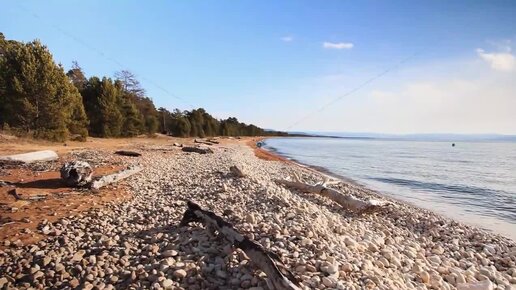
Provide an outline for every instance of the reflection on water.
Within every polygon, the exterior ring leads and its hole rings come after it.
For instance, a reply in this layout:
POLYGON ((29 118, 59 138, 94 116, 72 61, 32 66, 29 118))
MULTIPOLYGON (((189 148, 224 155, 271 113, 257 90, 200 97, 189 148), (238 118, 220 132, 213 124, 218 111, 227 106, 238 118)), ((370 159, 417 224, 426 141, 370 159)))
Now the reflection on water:
POLYGON ((516 143, 504 142, 497 143, 479 142, 455 142, 456 146, 452 147, 450 142, 395 141, 385 140, 366 140, 323 138, 273 138, 266 140, 266 148, 277 151, 281 154, 306 164, 323 167, 337 174, 351 178, 363 184, 392 196, 432 210, 466 223, 473 224, 502 234, 516 240, 516 143))

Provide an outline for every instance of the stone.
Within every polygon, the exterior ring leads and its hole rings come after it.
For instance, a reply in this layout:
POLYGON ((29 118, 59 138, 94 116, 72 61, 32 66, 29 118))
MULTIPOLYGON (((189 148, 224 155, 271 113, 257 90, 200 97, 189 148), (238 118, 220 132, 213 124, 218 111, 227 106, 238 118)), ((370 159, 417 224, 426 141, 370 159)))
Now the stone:
POLYGON ((346 272, 350 272, 353 271, 353 265, 350 263, 346 263, 342 265, 342 270, 346 272))
POLYGON ((444 254, 444 248, 439 245, 438 246, 432 249, 432 253, 437 255, 441 255, 444 254))
POLYGON ((166 288, 170 288, 172 287, 174 282, 173 281, 169 279, 166 279, 161 282, 162 287, 166 288))
POLYGON ((174 257, 178 255, 178 252, 174 250, 169 250, 162 252, 162 256, 167 257, 174 257))
POLYGON ((429 261, 435 264, 439 264, 437 265, 441 264, 441 258, 439 256, 435 255, 433 256, 431 256, 427 258, 429 261))
POLYGON ((338 271, 338 267, 335 265, 332 264, 324 266, 321 267, 321 271, 325 272, 326 273, 331 275, 332 274, 336 273, 338 271))
POLYGON ((430 280, 430 274, 428 272, 424 271, 420 272, 419 275, 420 277, 423 282, 423 283, 428 284, 430 280))
POLYGON ((187 272, 186 271, 182 269, 177 269, 179 270, 175 270, 173 274, 174 277, 181 279, 187 276, 187 272))
POLYGON ((85 250, 81 250, 77 251, 74 255, 73 254, 72 261, 76 262, 80 262, 82 259, 85 253, 85 250))
POLYGON ((461 283, 457 284, 457 290, 492 290, 495 288, 494 287, 493 283, 489 280, 485 280, 483 281, 468 283, 461 283))
POLYGON ((322 279, 322 283, 327 287, 335 287, 336 283, 337 285, 337 280, 335 278, 331 277, 323 277, 322 279))
POLYGON ((351 247, 357 247, 358 244, 355 240, 349 236, 345 236, 344 239, 344 244, 345 242, 346 246, 351 247))
POLYGON ((78 287, 80 283, 78 279, 75 278, 73 279, 69 282, 71 287, 73 288, 77 288, 78 287))

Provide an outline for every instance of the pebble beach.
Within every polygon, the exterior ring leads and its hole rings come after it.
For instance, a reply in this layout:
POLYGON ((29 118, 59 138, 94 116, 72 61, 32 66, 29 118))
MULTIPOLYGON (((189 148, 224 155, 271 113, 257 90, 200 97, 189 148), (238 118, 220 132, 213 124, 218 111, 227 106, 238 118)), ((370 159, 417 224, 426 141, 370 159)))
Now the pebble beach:
POLYGON ((0 289, 268 289, 265 275, 239 250, 233 251, 224 239, 212 236, 200 223, 179 227, 188 199, 222 217, 238 230, 281 258, 284 265, 301 281, 303 289, 494 289, 507 290, 516 289, 516 243, 504 237, 448 219, 428 211, 386 197, 359 185, 340 180, 328 186, 361 199, 375 198, 390 203, 380 210, 372 213, 354 213, 321 196, 289 189, 276 183, 276 179, 299 176, 303 182, 314 184, 328 178, 325 174, 293 162, 264 160, 255 156, 253 149, 241 142, 211 146, 213 154, 185 153, 178 149, 172 154, 165 155, 159 149, 143 151, 139 158, 125 157, 121 159, 127 166, 137 163, 144 168, 142 172, 123 181, 133 196, 122 202, 110 202, 105 206, 50 222, 42 221, 37 227, 46 237, 37 243, 23 245, 3 240, 4 249, 0 251, 0 289), (230 166, 238 166, 246 176, 238 179, 229 172, 230 166))

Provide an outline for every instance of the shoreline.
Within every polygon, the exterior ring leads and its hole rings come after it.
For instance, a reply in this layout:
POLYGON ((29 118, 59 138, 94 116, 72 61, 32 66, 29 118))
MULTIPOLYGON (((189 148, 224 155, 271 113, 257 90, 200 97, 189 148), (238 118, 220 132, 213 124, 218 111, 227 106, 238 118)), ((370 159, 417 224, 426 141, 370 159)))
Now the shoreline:
MULTIPOLYGON (((282 262, 304 285, 301 289, 456 289, 461 284, 489 283, 497 289, 507 290, 516 284, 516 244, 512 241, 448 219, 427 210, 418 208, 345 181, 331 186, 341 192, 350 193, 361 199, 375 198, 394 202, 379 211, 370 213, 350 212, 323 196, 301 192, 279 185, 274 179, 296 174, 309 184, 321 181, 326 174, 291 161, 261 153, 249 143, 257 140, 250 138, 241 140, 221 140, 220 144, 211 146, 213 153, 207 154, 187 153, 169 143, 158 146, 150 144, 130 146, 124 149, 136 149, 143 154, 138 158, 122 157, 127 162, 139 162, 144 168, 142 172, 121 182, 131 193, 131 198, 122 202, 112 202, 102 207, 40 224, 38 232, 46 231, 45 238, 36 244, 12 245, 0 251, 0 269, 6 280, 0 279, 0 289, 4 286, 23 289, 31 287, 125 289, 129 288, 204 289, 214 286, 221 289, 269 289, 264 277, 248 257, 228 248, 227 241, 216 237, 199 224, 179 226, 185 210, 186 201, 190 200, 222 217, 242 233, 277 255, 282 262), (229 168, 236 165, 246 174, 243 178, 232 175, 229 168)), ((99 162, 112 162, 113 154, 98 156, 99 162)))
MULTIPOLYGON (((306 164, 295 159, 283 155, 279 152, 275 150, 268 150, 262 147, 260 150, 265 151, 269 154, 277 156, 278 159, 286 159, 292 164, 296 165, 302 168, 307 168, 316 172, 324 176, 327 176, 338 180, 344 183, 350 184, 357 187, 360 187, 364 190, 369 191, 381 197, 395 201, 412 207, 418 210, 423 210, 449 220, 460 223, 467 226, 474 227, 489 234, 494 234, 500 236, 500 237, 516 243, 516 238, 503 233, 500 229, 499 233, 493 229, 485 228, 481 225, 471 221, 465 223, 455 216, 441 213, 431 208, 426 208, 407 200, 397 197, 392 194, 386 193, 379 189, 375 189, 368 185, 353 179, 333 172, 329 169, 325 167, 306 164)), ((259 140, 264 141, 269 138, 266 137, 259 140)))

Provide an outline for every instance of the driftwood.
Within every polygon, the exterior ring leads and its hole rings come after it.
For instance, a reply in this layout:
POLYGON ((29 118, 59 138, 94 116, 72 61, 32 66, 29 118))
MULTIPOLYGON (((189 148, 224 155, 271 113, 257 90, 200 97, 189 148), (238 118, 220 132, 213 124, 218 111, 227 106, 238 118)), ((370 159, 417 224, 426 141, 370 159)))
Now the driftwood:
POLYGON ((73 186, 75 187, 79 186, 83 186, 87 184, 92 180, 93 170, 89 163, 82 161, 71 161, 73 162, 68 162, 63 165, 60 170, 61 179, 69 186, 73 186))
POLYGON ((276 180, 277 183, 284 185, 287 187, 296 189, 305 192, 319 194, 328 198, 337 203, 343 207, 351 210, 360 212, 369 211, 373 211, 379 208, 385 204, 385 202, 377 200, 362 200, 355 197, 349 194, 345 194, 335 189, 330 188, 326 187, 327 181, 313 185, 308 184, 301 182, 297 176, 295 176, 295 181, 288 180, 284 179, 280 180, 276 180))
POLYGON ((136 151, 119 150, 120 151, 116 151, 115 154, 124 156, 137 157, 141 156, 141 153, 135 152, 136 151))
POLYGON ((118 181, 124 179, 133 175, 140 172, 143 168, 139 166, 134 166, 132 167, 128 167, 128 168, 112 174, 106 175, 92 182, 91 181, 90 188, 96 190, 97 190, 105 186, 118 181))
POLYGON ((219 142, 218 141, 206 140, 202 140, 194 139, 194 143, 197 143, 211 146, 212 145, 219 144, 219 142))
POLYGON ((255 264, 267 275, 267 283, 270 289, 283 290, 293 290, 302 289, 299 282, 288 269, 287 270, 277 255, 264 249, 261 245, 238 232, 232 225, 212 212, 201 209, 200 206, 188 200, 187 204, 188 208, 185 212, 179 226, 185 226, 191 222, 198 222, 202 223, 208 228, 214 229, 235 247, 241 249, 251 260, 255 264))
POLYGON ((5 156, 0 156, 0 163, 22 164, 26 164, 35 162, 50 161, 54 161, 58 159, 58 156, 56 152, 51 150, 44 150, 42 151, 38 151, 20 154, 5 156))
POLYGON ((193 147, 187 146, 189 147, 182 147, 182 151, 187 152, 193 152, 201 154, 204 154, 213 153, 213 150, 209 149, 211 148, 199 147, 193 147))
POLYGON ((241 169, 240 169, 236 166, 231 166, 229 169, 231 173, 235 176, 240 178, 245 177, 245 175, 242 171, 241 169))
POLYGON ((214 139, 209 139, 206 141, 214 144, 219 144, 220 142, 214 139))
POLYGON ((26 198, 18 194, 16 188, 8 191, 8 194, 12 195, 15 197, 16 201, 21 200, 23 200, 28 201, 26 200, 35 201, 43 200, 47 199, 47 196, 45 195, 38 195, 30 196, 26 198))
POLYGON ((183 144, 177 143, 178 142, 174 143, 173 142, 173 146, 178 147, 183 147, 183 144))

